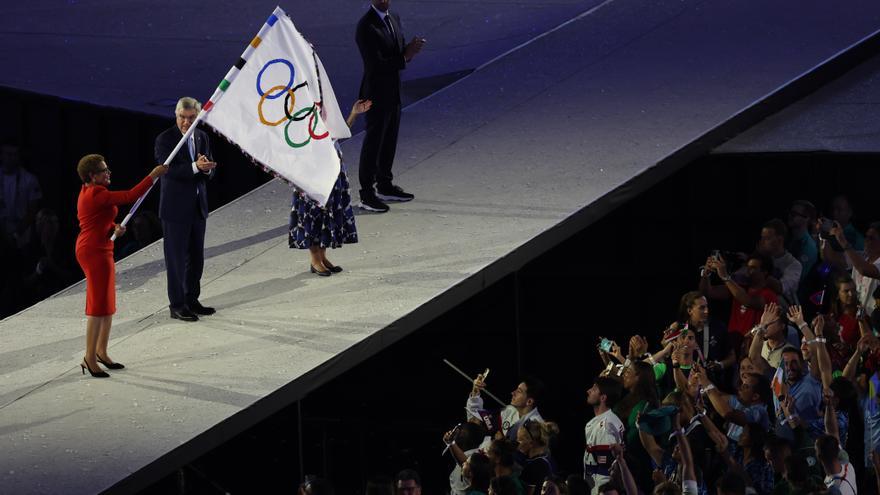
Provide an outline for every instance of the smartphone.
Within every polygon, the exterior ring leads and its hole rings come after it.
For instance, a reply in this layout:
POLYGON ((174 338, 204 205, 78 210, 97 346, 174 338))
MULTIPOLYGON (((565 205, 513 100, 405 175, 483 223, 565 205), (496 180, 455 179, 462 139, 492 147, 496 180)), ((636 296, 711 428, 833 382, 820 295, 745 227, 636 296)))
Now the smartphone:
POLYGON ((610 352, 613 344, 613 341, 610 340, 606 338, 602 337, 599 344, 599 349, 604 352, 610 352))

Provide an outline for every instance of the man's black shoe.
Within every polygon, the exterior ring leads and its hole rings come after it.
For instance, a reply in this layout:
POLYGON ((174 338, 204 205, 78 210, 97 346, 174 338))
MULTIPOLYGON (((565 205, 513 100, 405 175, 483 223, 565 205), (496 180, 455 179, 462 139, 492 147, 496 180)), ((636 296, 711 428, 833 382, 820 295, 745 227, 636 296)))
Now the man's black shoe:
POLYGON ((207 307, 203 306, 200 302, 196 301, 197 302, 187 305, 188 309, 193 313, 197 315, 211 315, 216 312, 215 308, 211 307, 207 307))
POLYGON ((198 321, 199 317, 187 308, 178 309, 170 308, 170 317, 173 319, 178 319, 184 321, 191 322, 198 321))
POLYGON ((414 200, 414 195, 406 192, 398 186, 394 185, 388 185, 386 186, 379 186, 377 189, 377 197, 382 200, 404 202, 414 200))
POLYGON ((367 194, 366 195, 362 194, 361 199, 360 208, 370 211, 374 212, 383 213, 388 211, 389 209, 388 205, 383 202, 377 197, 375 195, 367 194))

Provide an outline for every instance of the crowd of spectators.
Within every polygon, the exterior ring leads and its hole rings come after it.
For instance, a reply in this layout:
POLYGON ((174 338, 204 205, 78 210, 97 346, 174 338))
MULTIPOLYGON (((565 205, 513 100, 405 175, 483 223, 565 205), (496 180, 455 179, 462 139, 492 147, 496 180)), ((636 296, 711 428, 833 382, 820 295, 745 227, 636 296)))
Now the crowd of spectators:
MULTIPOLYGON (((35 174, 28 170, 26 156, 18 145, 8 142, 0 145, 0 261, 0 318, 6 317, 37 302, 82 279, 83 275, 74 258, 74 245, 78 231, 75 203, 67 205, 55 198, 45 197, 40 182, 35 174)), ((115 259, 120 259, 162 237, 161 226, 155 213, 144 210, 131 220, 129 232, 116 246, 115 259)))
POLYGON ((850 223, 853 213, 847 197, 834 197, 828 218, 820 217, 812 203, 801 200, 791 203, 786 221, 772 219, 762 225, 751 254, 716 250, 707 257, 693 286, 682 288, 677 319, 653 335, 633 335, 624 343, 601 337, 596 349, 605 367, 592 381, 584 399, 594 412, 583 428, 583 470, 562 473, 552 452, 560 434, 581 436, 581 432, 564 432, 538 409, 545 402, 546 386, 534 377, 524 378, 512 392, 509 404, 497 410, 484 402, 487 376, 476 376, 461 423, 442 437, 454 462, 447 487, 432 488, 430 492, 460 495, 657 494, 880 494, 880 311, 874 311, 880 299, 880 223, 871 223, 863 234, 850 223))
POLYGON ((593 494, 710 494, 878 493, 880 482, 880 341, 877 336, 880 313, 873 311, 880 296, 880 223, 871 223, 864 235, 853 226, 850 202, 843 196, 833 199, 830 218, 817 218, 817 210, 809 201, 793 201, 786 222, 775 218, 762 225, 753 253, 714 251, 700 268, 699 282, 681 297, 677 320, 655 336, 634 335, 623 345, 602 337, 597 350, 605 366, 585 395, 595 415, 585 424, 583 471, 561 478, 550 450, 559 428, 537 413, 544 389, 536 379, 525 379, 496 420, 482 410, 483 377, 478 375, 468 405, 470 420, 489 430, 481 442, 470 428, 459 428, 446 437, 462 470, 451 477, 450 493, 583 493, 581 481, 586 480, 593 494), (486 481, 468 466, 481 457, 488 458, 492 475, 486 481), (712 306, 730 310, 726 317, 717 317, 712 306))

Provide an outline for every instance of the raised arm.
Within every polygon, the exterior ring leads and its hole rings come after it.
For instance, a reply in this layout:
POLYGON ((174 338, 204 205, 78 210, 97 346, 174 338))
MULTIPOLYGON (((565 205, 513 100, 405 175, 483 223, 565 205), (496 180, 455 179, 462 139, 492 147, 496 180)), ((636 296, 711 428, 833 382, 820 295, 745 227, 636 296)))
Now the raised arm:
POLYGON ((449 450, 458 465, 463 465, 467 458, 465 455, 464 451, 459 447, 455 441, 458 425, 457 427, 449 431, 444 434, 443 441, 449 446, 449 450))
POLYGON ((819 362, 817 345, 824 345, 824 343, 816 340, 816 335, 810 327, 804 320, 801 306, 797 305, 789 306, 787 314, 790 321, 797 326, 803 335, 803 339, 807 344, 810 350, 810 374, 816 379, 821 381, 821 370, 819 362))
POLYGON ((860 338, 857 344, 856 349, 848 361, 843 371, 843 377, 853 383, 856 383, 856 376, 860 359, 870 348, 870 340, 869 336, 865 335, 860 338))
POLYGON ((677 413, 674 417, 674 433, 678 441, 683 470, 682 475, 683 481, 690 481, 697 482, 696 473, 692 454, 689 443, 680 426, 680 413, 677 413))
POLYGON ((367 112, 371 108, 372 102, 371 100, 362 100, 358 99, 353 105, 349 115, 346 120, 347 127, 351 127, 357 118, 358 115, 367 112))
POLYGON ((682 355, 685 351, 683 346, 677 343, 674 346, 675 350, 673 350, 671 360, 673 371, 673 378, 677 389, 686 393, 689 389, 688 380, 681 368, 682 355))
POLYGON ((162 165, 158 165, 141 181, 134 187, 126 191, 117 191, 103 190, 95 195, 95 201, 103 205, 121 205, 133 203, 151 187, 156 178, 160 177, 168 171, 168 167, 162 165))
POLYGON ((844 255, 849 262, 857 272, 863 276, 876 279, 880 279, 880 272, 875 265, 867 261, 867 259, 854 249, 846 239, 842 227, 835 221, 830 233, 834 235, 840 245, 844 250, 844 255))
POLYGON ((776 320, 779 319, 781 311, 776 303, 771 302, 765 306, 757 328, 757 332, 753 336, 749 351, 749 357, 753 365, 758 369, 759 373, 764 374, 769 372, 773 369, 768 362, 761 356, 761 351, 765 341, 765 334, 767 325, 776 320))
POLYGON ((813 321, 812 329, 816 337, 810 347, 811 351, 816 353, 818 361, 823 388, 829 388, 833 379, 833 372, 831 360, 826 347, 824 335, 824 330, 825 322, 824 318, 820 313, 813 321))
POLYGON ((639 492, 634 478, 626 462, 622 444, 617 443, 610 446, 612 455, 615 457, 615 461, 620 469, 620 475, 626 495, 637 495, 639 492))
POLYGON ((833 400, 834 394, 830 388, 826 388, 823 392, 825 403, 825 408, 824 421, 826 433, 834 437, 840 442, 838 422, 833 400))
MULTIPOLYGON (((654 436, 643 431, 639 428, 638 432, 641 443, 645 450, 658 467, 662 464, 664 450, 656 441, 654 436)), ((638 413, 636 420, 637 429, 641 421, 641 417, 642 413, 638 413)))
POLYGON ((703 391, 709 399, 713 407, 724 419, 741 426, 747 424, 747 418, 743 412, 734 409, 730 404, 730 395, 721 392, 709 379, 705 371, 699 364, 695 363, 692 372, 698 374, 698 378, 703 388, 703 391))
POLYGON ((724 285, 731 295, 742 305, 753 308, 761 308, 766 302, 758 295, 750 295, 744 288, 734 281, 727 271, 726 262, 721 258, 710 258, 707 262, 707 267, 717 273, 719 277, 724 283, 724 285))
POLYGON ((714 256, 707 259, 707 260, 700 279, 698 290, 709 299, 719 300, 728 299, 731 295, 731 294, 724 284, 717 286, 711 285, 711 274, 714 270, 710 266, 710 260, 715 260, 714 256))

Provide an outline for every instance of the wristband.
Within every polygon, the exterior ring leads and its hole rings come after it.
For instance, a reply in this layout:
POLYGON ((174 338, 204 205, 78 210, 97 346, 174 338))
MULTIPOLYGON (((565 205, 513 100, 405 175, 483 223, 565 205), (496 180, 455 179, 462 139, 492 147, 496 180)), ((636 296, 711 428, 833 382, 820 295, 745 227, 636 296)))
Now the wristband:
POLYGON ((810 328, 809 327, 804 321, 803 323, 799 324, 798 327, 800 329, 810 328))
POLYGON ((724 370, 724 365, 721 361, 715 360, 714 363, 722 370, 724 370))
POLYGON ((755 335, 759 333, 763 333, 762 334, 766 331, 766 327, 762 325, 758 324, 753 327, 750 332, 751 335, 755 335))
POLYGON ((645 360, 649 362, 652 365, 656 365, 657 363, 656 361, 650 353, 645 353, 644 358, 645 356, 645 360))
POLYGON ((622 364, 617 373, 617 376, 622 376, 623 373, 625 369, 631 365, 631 360, 628 358, 626 358, 624 363, 622 364))
POLYGON ((729 275, 725 276, 727 277, 723 277, 719 276, 719 277, 722 281, 726 283, 732 281, 732 277, 729 275))
POLYGON ((715 385, 710 383, 706 386, 702 388, 701 392, 702 394, 707 395, 709 391, 710 391, 716 388, 715 385))

